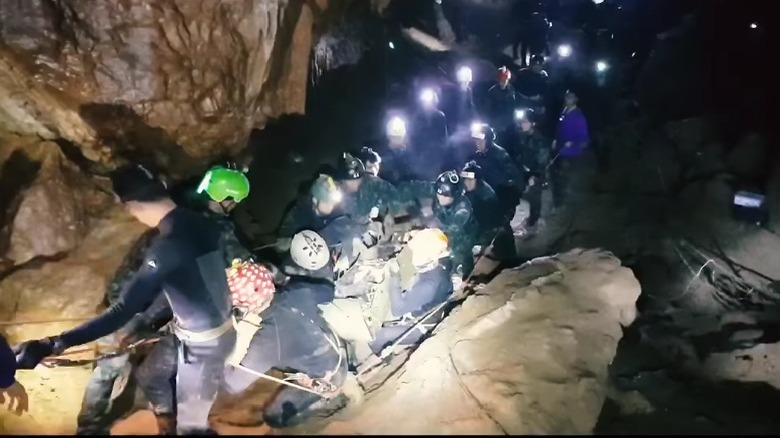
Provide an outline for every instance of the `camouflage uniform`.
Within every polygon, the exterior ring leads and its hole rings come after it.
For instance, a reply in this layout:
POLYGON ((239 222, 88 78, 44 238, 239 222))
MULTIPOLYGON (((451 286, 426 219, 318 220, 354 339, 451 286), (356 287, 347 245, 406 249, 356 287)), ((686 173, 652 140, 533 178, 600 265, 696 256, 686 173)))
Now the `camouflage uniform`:
POLYGON ((367 223, 371 221, 370 215, 372 207, 377 207, 379 211, 378 213, 380 217, 384 216, 388 213, 393 216, 396 216, 403 212, 406 206, 402 200, 398 189, 391 184, 378 177, 367 174, 362 177, 362 181, 360 187, 357 192, 345 195, 341 203, 342 210, 355 221, 359 223, 367 223))
POLYGON ((317 231, 323 228, 334 219, 343 215, 341 207, 337 206, 335 210, 329 215, 323 217, 316 212, 310 195, 299 199, 296 203, 285 215, 279 227, 277 234, 278 238, 290 238, 299 231, 306 229, 317 231))
POLYGON ((490 239, 495 234, 494 230, 501 226, 501 217, 497 213, 499 206, 499 202, 495 192, 489 184, 482 180, 477 180, 477 187, 472 191, 466 191, 465 196, 469 201, 472 207, 477 225, 478 225, 479 243, 483 242, 488 234, 490 239))
POLYGON ((515 149, 517 154, 516 161, 520 167, 526 169, 525 176, 527 186, 523 196, 529 204, 530 210, 527 225, 532 226, 536 224, 541 214, 543 185, 547 177, 547 166, 551 158, 551 142, 535 130, 528 133, 519 131, 516 135, 515 149), (534 184, 530 185, 530 177, 534 177, 534 184))
POLYGON ((428 220, 426 225, 430 227, 436 227, 442 230, 448 238, 454 267, 462 264, 462 274, 464 278, 468 276, 473 268, 473 260, 472 249, 475 244, 477 235, 477 226, 469 200, 463 195, 454 200, 452 204, 446 207, 441 206, 438 202, 434 202, 433 211, 433 217, 428 220))
POLYGON ((551 157, 551 142, 542 135, 536 131, 530 132, 517 132, 513 148, 516 154, 515 159, 519 166, 523 167, 536 176, 545 177, 545 169, 551 157))
POLYGON ((235 224, 228 216, 217 213, 210 210, 206 210, 204 215, 216 221, 220 224, 222 231, 219 244, 223 251, 223 256, 227 266, 231 265, 234 259, 246 260, 253 256, 240 241, 236 235, 235 224))

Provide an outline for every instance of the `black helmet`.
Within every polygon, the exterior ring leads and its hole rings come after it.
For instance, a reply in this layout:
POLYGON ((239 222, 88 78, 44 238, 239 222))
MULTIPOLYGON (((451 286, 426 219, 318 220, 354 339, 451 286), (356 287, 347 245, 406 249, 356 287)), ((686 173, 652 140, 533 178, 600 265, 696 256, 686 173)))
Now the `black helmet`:
POLYGON ((472 161, 467 162, 459 175, 463 178, 469 178, 473 179, 481 177, 481 173, 482 169, 474 160, 470 160, 472 161))
POLYGON ((345 152, 339 164, 339 167, 336 176, 338 180, 354 180, 363 177, 365 173, 365 167, 362 161, 351 154, 345 152))
POLYGON ((543 55, 537 54, 532 56, 530 60, 530 64, 531 66, 538 65, 542 65, 545 63, 545 59, 543 55))
POLYGON ((435 183, 435 188, 436 194, 447 197, 453 198, 460 194, 462 189, 461 180, 456 171, 452 170, 448 170, 439 175, 435 183))
POLYGON ((483 139, 489 143, 495 140, 496 135, 492 127, 484 123, 472 125, 471 134, 472 138, 479 139, 483 139))
POLYGON ((164 182, 163 182, 144 166, 140 165, 125 165, 111 172, 110 177, 114 192, 123 203, 132 201, 143 202, 151 202, 159 200, 169 196, 164 182))
POLYGON ((371 148, 369 147, 363 147, 360 152, 359 157, 365 165, 373 163, 380 164, 382 160, 380 155, 371 148))

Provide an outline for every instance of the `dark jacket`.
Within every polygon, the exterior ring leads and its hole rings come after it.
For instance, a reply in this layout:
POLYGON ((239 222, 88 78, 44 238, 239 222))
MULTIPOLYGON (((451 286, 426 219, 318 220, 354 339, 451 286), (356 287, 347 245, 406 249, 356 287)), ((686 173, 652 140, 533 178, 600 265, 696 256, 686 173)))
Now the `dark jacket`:
POLYGON ((507 84, 506 88, 502 88, 497 84, 488 89, 485 113, 491 126, 498 131, 500 131, 513 122, 514 112, 516 105, 516 96, 515 91, 511 84, 507 84))
POLYGON ((499 209, 499 203, 495 192, 489 184, 482 180, 478 180, 476 188, 472 191, 466 191, 465 195, 468 199, 473 209, 474 216, 480 229, 484 230, 493 228, 501 224, 501 215, 496 214, 499 209))
POLYGON ((458 88, 455 93, 455 101, 453 117, 453 122, 455 122, 449 126, 462 126, 469 127, 476 117, 476 112, 473 100, 473 95, 471 87, 467 87, 466 89, 458 88))
POLYGON ((448 136, 447 123, 445 114, 441 111, 437 109, 421 110, 416 113, 413 122, 413 127, 412 140, 414 145, 422 150, 435 149, 441 149, 446 145, 448 136))
POLYGON ((543 105, 544 101, 534 102, 527 98, 538 96, 546 96, 548 89, 548 84, 549 78, 547 72, 543 70, 537 74, 529 67, 520 70, 515 81, 518 102, 519 106, 534 108, 534 107, 543 105))
POLYGON ((522 174, 506 151, 506 150, 494 143, 488 143, 484 151, 480 152, 475 151, 468 159, 473 160, 482 168, 482 174, 485 180, 492 188, 497 189, 500 187, 520 187, 522 184, 522 174))
POLYGON ((307 229, 317 231, 325 227, 332 220, 343 215, 341 208, 337 206, 335 210, 330 214, 326 216, 319 215, 315 209, 311 197, 307 196, 300 199, 296 203, 287 213, 283 219, 278 231, 278 237, 285 238, 291 237, 299 231, 307 229))
POLYGON ((425 180, 426 173, 423 163, 421 163, 415 149, 410 145, 403 149, 392 148, 388 145, 379 148, 379 152, 382 159, 379 177, 397 187, 401 183, 413 180, 425 180))
POLYGON ((453 291, 453 287, 451 278, 452 272, 452 265, 449 257, 439 259, 438 264, 431 269, 418 272, 411 286, 406 291, 402 291, 398 281, 394 281, 390 288, 391 313, 394 317, 399 318, 408 313, 415 317, 420 316, 447 300, 453 291))

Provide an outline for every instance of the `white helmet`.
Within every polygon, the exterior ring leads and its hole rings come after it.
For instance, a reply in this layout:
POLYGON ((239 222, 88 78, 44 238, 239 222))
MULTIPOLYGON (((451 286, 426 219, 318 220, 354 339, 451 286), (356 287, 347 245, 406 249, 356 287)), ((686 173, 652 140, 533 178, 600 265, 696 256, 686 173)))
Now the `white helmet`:
POLYGON ((292 239, 290 249, 290 253, 293 260, 297 265, 305 269, 315 271, 320 269, 327 265, 330 258, 330 254, 328 246, 324 238, 317 233, 311 230, 304 230, 295 234, 292 239))

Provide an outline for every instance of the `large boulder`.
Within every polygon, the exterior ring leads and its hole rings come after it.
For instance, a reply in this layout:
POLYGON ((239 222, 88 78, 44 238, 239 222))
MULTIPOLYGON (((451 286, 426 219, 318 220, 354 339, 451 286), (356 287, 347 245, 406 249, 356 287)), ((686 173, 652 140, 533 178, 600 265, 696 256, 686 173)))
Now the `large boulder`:
MULTIPOLYGON (((31 1, 0 0, 0 129, 17 134, 30 134, 49 139, 64 138, 79 146, 87 159, 107 163, 131 149, 134 155, 149 155, 173 173, 187 173, 204 161, 244 146, 251 128, 263 125, 266 119, 288 113, 303 113, 309 63, 313 37, 314 13, 305 1, 263 0, 160 0, 101 1, 79 0, 31 1)), ((318 9, 324 7, 326 2, 317 2, 318 9)))
POLYGON ((7 194, 7 202, 3 203, 6 225, 2 231, 4 249, 0 252, 0 256, 13 265, 23 264, 37 257, 48 257, 60 255, 75 248, 88 231, 90 213, 111 199, 107 195, 98 191, 94 183, 66 158, 58 145, 52 142, 36 142, 16 148, 7 158, 0 173, 0 179, 9 180, 9 185, 2 190, 15 192, 7 194))
POLYGON ((622 267, 619 260, 606 252, 576 250, 559 256, 535 260, 518 269, 506 270, 446 319, 432 338, 424 342, 403 367, 366 399, 360 407, 328 424, 320 433, 333 434, 532 434, 592 433, 607 392, 607 369, 615 354, 623 326, 631 324, 635 317, 635 303, 640 293, 639 284, 629 269, 622 267))
MULTIPOLYGON (((78 247, 63 259, 13 272, 0 282, 0 329, 10 343, 55 335, 78 324, 78 320, 86 320, 101 312, 107 285, 129 250, 146 228, 118 207, 108 211, 98 220, 78 247)), ((0 432, 7 434, 72 434, 75 430, 76 416, 80 408, 85 386, 91 373, 91 367, 57 368, 51 369, 38 366, 37 370, 18 372, 17 379, 27 387, 30 398, 30 414, 17 419, 4 410, 0 410, 0 432)), ((78 359, 95 353, 87 352, 71 357, 78 359)))

